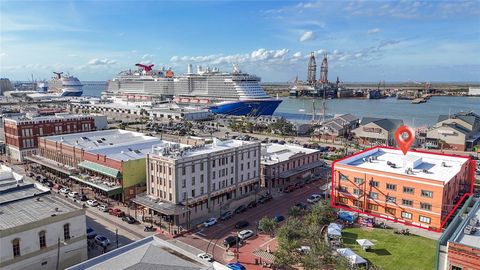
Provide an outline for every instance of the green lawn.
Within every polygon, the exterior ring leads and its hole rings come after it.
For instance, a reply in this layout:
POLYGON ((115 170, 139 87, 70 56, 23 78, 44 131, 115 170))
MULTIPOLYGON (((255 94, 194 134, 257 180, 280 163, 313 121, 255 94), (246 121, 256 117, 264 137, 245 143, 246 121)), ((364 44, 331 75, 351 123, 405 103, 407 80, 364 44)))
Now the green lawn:
POLYGON ((436 241, 423 237, 411 235, 407 236, 394 234, 393 230, 379 229, 346 228, 342 232, 344 245, 372 263, 380 267, 385 270, 400 270, 404 269, 409 270, 413 269, 418 270, 432 270, 434 266, 436 247, 436 241), (375 244, 370 251, 366 252, 362 250, 355 239, 367 239, 371 241, 375 244))

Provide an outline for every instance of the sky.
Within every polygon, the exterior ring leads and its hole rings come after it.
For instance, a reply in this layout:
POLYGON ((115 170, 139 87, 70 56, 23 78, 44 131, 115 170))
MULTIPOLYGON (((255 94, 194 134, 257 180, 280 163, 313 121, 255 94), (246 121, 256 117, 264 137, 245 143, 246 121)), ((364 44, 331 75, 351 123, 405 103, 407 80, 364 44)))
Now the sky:
POLYGON ((229 72, 236 63, 243 71, 260 76, 263 82, 287 82, 306 78, 309 53, 315 51, 318 65, 326 52, 329 63, 329 80, 334 81, 338 75, 343 82, 376 82, 380 81, 411 82, 480 82, 480 1, 350 1, 346 0, 301 2, 295 1, 45 1, 0 1, 0 77, 7 77, 13 80, 29 80, 32 76, 36 79, 48 79, 57 71, 68 72, 83 81, 111 79, 122 70, 135 69, 135 63, 153 64, 157 67, 171 67, 177 75, 186 72, 188 64, 216 67, 229 72))

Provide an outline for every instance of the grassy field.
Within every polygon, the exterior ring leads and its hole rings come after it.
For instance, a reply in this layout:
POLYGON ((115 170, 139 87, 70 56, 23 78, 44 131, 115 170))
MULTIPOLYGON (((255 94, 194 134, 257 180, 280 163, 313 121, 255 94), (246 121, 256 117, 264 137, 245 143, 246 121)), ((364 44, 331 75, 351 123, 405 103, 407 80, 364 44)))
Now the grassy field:
POLYGON ((432 270, 434 266, 436 247, 436 241, 430 239, 412 235, 408 236, 394 234, 392 230, 365 228, 347 228, 342 231, 344 245, 372 263, 380 267, 385 270, 400 270, 405 269, 432 270), (367 239, 371 241, 375 244, 369 252, 363 251, 356 241, 356 239, 367 239))

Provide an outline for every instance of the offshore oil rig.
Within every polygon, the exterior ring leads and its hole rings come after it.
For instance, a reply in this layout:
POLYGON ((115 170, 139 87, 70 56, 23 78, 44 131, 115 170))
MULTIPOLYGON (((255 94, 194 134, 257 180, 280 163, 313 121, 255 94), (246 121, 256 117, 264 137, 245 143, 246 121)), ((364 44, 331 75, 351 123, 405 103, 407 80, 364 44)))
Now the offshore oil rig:
POLYGON ((323 55, 323 59, 320 66, 320 76, 319 80, 316 79, 317 67, 315 53, 311 52, 310 58, 308 63, 307 72, 307 81, 302 81, 298 80, 298 75, 290 88, 289 95, 294 97, 305 96, 318 97, 326 99, 331 99, 339 97, 349 96, 353 96, 353 91, 344 88, 342 83, 337 75, 336 82, 332 83, 328 81, 328 61, 326 52, 323 55))

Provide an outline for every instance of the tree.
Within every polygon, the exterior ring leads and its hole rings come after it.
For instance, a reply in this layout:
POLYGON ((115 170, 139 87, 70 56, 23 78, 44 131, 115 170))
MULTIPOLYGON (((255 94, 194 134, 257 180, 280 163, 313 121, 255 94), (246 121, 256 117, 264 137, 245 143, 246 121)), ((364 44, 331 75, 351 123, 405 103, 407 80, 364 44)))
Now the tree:
POLYGON ((329 206, 327 201, 322 200, 311 207, 311 210, 307 216, 306 215, 305 221, 310 225, 314 225, 318 226, 322 225, 327 224, 336 220, 337 218, 337 214, 335 210, 329 206))
POLYGON ((258 226, 260 230, 271 235, 273 235, 276 227, 276 223, 274 219, 272 218, 267 217, 263 217, 259 222, 258 226))
POLYGON ((290 208, 288 212, 288 216, 291 217, 301 217, 304 213, 304 211, 300 208, 296 206, 294 206, 290 208))

